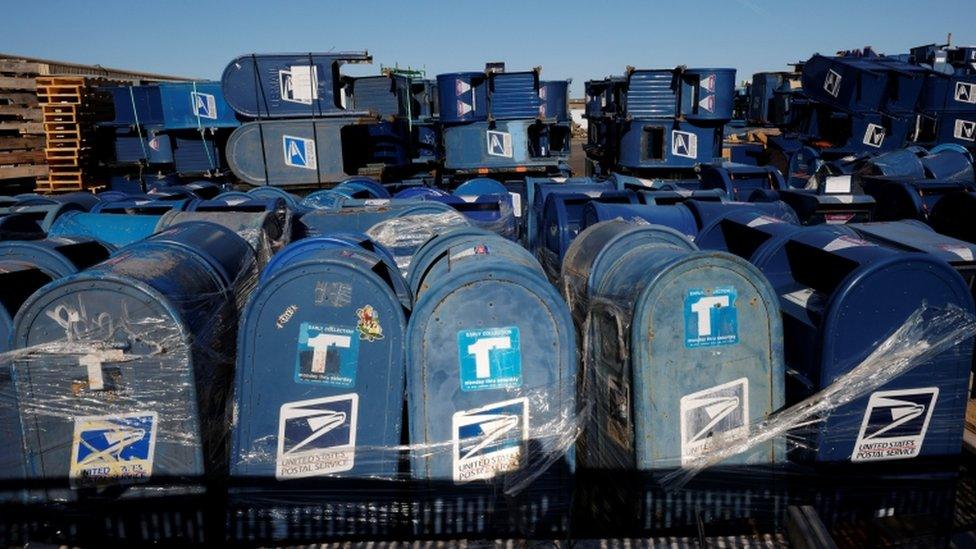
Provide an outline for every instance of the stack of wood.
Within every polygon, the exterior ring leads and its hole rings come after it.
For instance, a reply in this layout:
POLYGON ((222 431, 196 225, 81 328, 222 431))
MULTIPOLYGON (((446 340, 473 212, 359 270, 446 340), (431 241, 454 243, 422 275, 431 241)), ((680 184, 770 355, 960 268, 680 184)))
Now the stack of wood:
POLYGON ((85 159, 85 148, 91 127, 85 115, 87 108, 88 84, 85 77, 67 76, 45 76, 37 78, 37 96, 42 108, 46 159, 48 166, 48 177, 37 181, 37 191, 45 193, 69 192, 83 190, 85 186, 83 166, 85 159))
POLYGON ((38 63, 11 59, 0 59, 0 191, 17 191, 30 190, 36 178, 45 177, 48 172, 44 150, 44 138, 43 117, 35 90, 35 79, 46 67, 38 63))

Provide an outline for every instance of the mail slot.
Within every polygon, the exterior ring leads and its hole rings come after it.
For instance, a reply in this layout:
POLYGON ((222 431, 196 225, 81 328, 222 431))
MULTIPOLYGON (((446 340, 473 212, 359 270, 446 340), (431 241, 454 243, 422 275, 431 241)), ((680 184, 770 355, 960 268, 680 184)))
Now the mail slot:
POLYGON ((772 190, 777 190, 785 188, 786 184, 781 173, 775 168, 771 166, 755 166, 725 162, 719 165, 713 164, 700 164, 696 169, 700 180, 699 187, 703 189, 718 189, 724 191, 731 200, 744 201, 757 189, 772 190))
MULTIPOLYGON (((823 389, 863 361, 923 303, 931 307, 955 306, 969 312, 973 311, 972 295, 961 276, 947 263, 931 255, 901 251, 850 234, 839 234, 843 227, 807 227, 769 245, 764 253, 754 255, 752 261, 769 279, 778 294, 783 316, 786 365, 798 374, 788 379, 788 400, 792 403, 823 389)), ((969 340, 909 370, 878 389, 832 411, 819 423, 808 445, 811 455, 805 457, 821 462, 875 463, 919 457, 951 456, 960 453, 973 345, 969 340)))
POLYGON ((536 248, 541 237, 539 233, 541 229, 543 212, 548 195, 555 193, 571 193, 598 194, 615 189, 612 181, 601 181, 586 177, 577 178, 526 178, 526 246, 531 250, 536 248))
POLYGON ((407 277, 416 300, 420 299, 424 293, 440 284, 439 279, 452 271, 460 264, 470 260, 471 256, 492 255, 545 277, 545 273, 534 256, 519 244, 500 237, 496 234, 471 227, 444 232, 430 239, 419 248, 412 261, 407 277))
MULTIPOLYGON (((242 273, 253 273, 253 253, 247 243, 228 230, 210 223, 184 223, 116 253, 111 259, 48 285, 28 299, 14 320, 13 348, 24 350, 13 363, 25 443, 25 463, 30 479, 64 480, 77 490, 115 485, 129 497, 147 497, 170 492, 166 487, 143 485, 149 478, 157 477, 200 481, 204 475, 226 475, 226 426, 230 421, 228 401, 233 373, 232 360, 237 321, 234 292, 246 287, 242 273)), ((33 495, 57 499, 74 499, 98 492, 52 489, 33 495)))
POLYGON ((560 289, 570 308, 577 326, 581 327, 585 320, 589 305, 589 297, 600 284, 610 266, 615 262, 617 257, 632 248, 654 245, 695 251, 699 248, 684 235, 673 229, 660 225, 627 222, 622 220, 611 220, 594 224, 582 231, 569 247, 563 260, 560 279, 560 289))
POLYGON ((279 481, 299 480, 297 488, 304 487, 309 480, 328 476, 394 478, 398 473, 405 377, 403 348, 406 325, 405 309, 397 294, 406 287, 395 265, 391 266, 375 253, 327 241, 297 242, 281 251, 285 258, 268 265, 244 313, 238 341, 236 384, 237 421, 232 430, 231 475, 248 478, 273 478, 279 481))
POLYGON ((777 191, 775 198, 790 206, 796 214, 801 223, 807 225, 856 223, 871 221, 873 217, 876 203, 874 198, 868 195, 847 193, 830 193, 818 191, 794 190, 777 191))
POLYGON ((137 215, 111 214, 76 212, 69 212, 58 219, 51 227, 47 235, 52 238, 71 237, 88 238, 106 243, 116 247, 122 247, 146 238, 155 232, 160 218, 156 215, 137 215))
MULTIPOLYGON (((584 349, 585 370, 588 374, 588 398, 594 405, 578 450, 581 465, 597 468, 652 470, 687 465, 708 454, 717 442, 748 438, 751 425, 760 421, 785 403, 782 327, 777 296, 760 271, 741 258, 722 252, 703 252, 652 243, 628 248, 613 258, 597 288, 590 295, 588 348, 584 349)), ((785 462, 785 441, 769 441, 752 451, 729 458, 727 464, 785 462)))
POLYGON ((35 219, 28 215, 14 214, 7 214, 5 215, 0 215, 0 240, 32 240, 44 238, 45 233, 35 219))
POLYGON ((740 209, 731 211, 716 218, 701 230, 696 243, 703 249, 726 251, 752 262, 764 250, 771 246, 775 247, 777 241, 786 238, 803 229, 800 225, 754 210, 740 209))
POLYGON ((16 203, 6 207, 0 207, 0 215, 5 215, 16 214, 28 217, 36 221, 42 231, 50 231, 51 228, 58 219, 69 212, 84 211, 84 208, 79 205, 72 203, 61 203, 26 205, 21 205, 16 203))
POLYGON ((580 231, 585 206, 592 202, 608 204, 639 204, 638 198, 633 191, 604 191, 585 193, 551 193, 547 196, 542 215, 537 243, 538 248, 534 250, 551 278, 557 278, 564 255, 570 244, 580 231))
MULTIPOLYGON (((565 447, 565 435, 574 428, 576 413, 576 353, 574 332, 568 307, 542 274, 540 265, 529 268, 492 251, 465 253, 462 258, 443 260, 447 268, 418 299, 407 330, 407 409, 410 449, 410 471, 413 478, 441 480, 460 486, 499 482, 514 475, 538 474, 528 491, 552 478, 555 486, 566 487, 574 461, 573 453, 565 447)), ((508 241, 491 236, 499 244, 508 241)))

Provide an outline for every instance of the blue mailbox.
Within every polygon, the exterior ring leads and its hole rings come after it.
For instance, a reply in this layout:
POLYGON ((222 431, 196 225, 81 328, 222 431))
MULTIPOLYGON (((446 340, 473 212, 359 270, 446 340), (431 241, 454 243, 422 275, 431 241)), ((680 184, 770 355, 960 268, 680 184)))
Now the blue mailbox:
POLYGON ((282 199, 291 210, 298 210, 301 198, 280 188, 268 186, 263 186, 251 189, 245 193, 254 198, 261 199, 282 199))
POLYGON ((48 232, 48 237, 77 237, 94 239, 117 247, 121 247, 143 239, 153 234, 156 230, 159 220, 159 215, 117 214, 110 214, 75 212, 71 212, 57 219, 48 232))
POLYGON ((17 203, 4 207, 0 207, 0 215, 5 215, 16 214, 34 219, 42 231, 49 231, 59 218, 68 213, 73 212, 81 212, 86 210, 81 206, 70 202, 66 203, 54 202, 56 203, 38 204, 30 204, 22 205, 17 203))
POLYGON ((539 233, 542 221, 543 210, 548 196, 553 193, 570 193, 599 194, 605 191, 615 190, 611 181, 601 181, 586 177, 562 178, 547 178, 531 177, 526 179, 525 232, 525 244, 530 249, 536 249, 540 238, 539 233))
POLYGON ((601 193, 552 193, 547 197, 540 222, 537 246, 535 252, 552 278, 557 278, 564 254, 572 241, 580 231, 585 206, 592 202, 607 204, 639 204, 638 197, 631 191, 605 191, 601 193))
POLYGON ((0 260, 18 262, 31 265, 48 274, 52 279, 64 277, 107 259, 116 250, 113 246, 96 240, 80 238, 48 238, 43 240, 25 241, 12 241, 0 242, 0 260))
POLYGON ((576 360, 575 337, 569 310, 554 288, 543 277, 537 264, 533 270, 496 254, 471 252, 458 260, 442 259, 448 268, 417 301, 407 331, 407 412, 409 431, 411 476, 418 479, 444 480, 459 485, 491 483, 526 474, 538 474, 542 479, 559 477, 574 467, 574 455, 564 444, 567 429, 575 429, 576 405, 576 360))
MULTIPOLYGON (((782 407, 785 402, 782 328, 777 296, 760 271, 741 258, 722 252, 705 252, 652 244, 621 250, 597 288, 590 294, 589 343, 584 356, 593 410, 578 449, 580 462, 596 468, 652 470, 686 465, 709 453, 717 442, 748 438, 751 426, 782 407)), ((785 462, 785 442, 768 440, 752 451, 728 458, 726 464, 785 462)))
POLYGON ((721 189, 731 200, 744 201, 757 189, 773 191, 783 189, 786 185, 782 175, 776 168, 769 166, 754 166, 724 162, 720 164, 702 164, 696 167, 700 181, 699 185, 701 189, 721 189))
POLYGON ((655 245, 695 251, 699 248, 684 235, 673 229, 660 225, 654 225, 643 223, 632 223, 620 220, 610 220, 592 225, 583 230, 569 247, 563 260, 560 277, 560 291, 569 305, 578 328, 583 326, 589 306, 589 296, 594 293, 617 258, 629 249, 655 245))
POLYGON ((417 251, 409 269, 407 277, 417 301, 429 290, 438 286, 440 278, 444 276, 460 263, 467 261, 474 255, 491 255, 528 270, 535 271, 544 277, 545 273, 534 256, 520 245, 493 233, 480 230, 474 227, 465 227, 441 233, 424 243, 417 251))
MULTIPOLYGON (((226 475, 226 427, 230 420, 229 400, 232 378, 232 346, 237 324, 235 294, 253 274, 253 253, 246 243, 230 231, 208 223, 184 223, 116 253, 111 259, 42 288, 24 304, 14 321, 14 349, 27 349, 13 363, 25 443, 24 457, 28 478, 68 482, 75 489, 115 486, 131 497, 153 497, 176 490, 142 484, 155 477, 201 482, 205 475, 226 475)), ((47 498, 76 499, 90 492, 45 489, 47 498)))
MULTIPOLYGON (((823 389, 863 361, 923 303, 933 307, 956 306, 972 314, 974 301, 964 280, 948 263, 931 255, 905 252, 841 232, 843 227, 807 227, 766 246, 765 252, 753 256, 752 261, 769 279, 780 299, 783 316, 786 365, 798 374, 788 381, 788 400, 794 402, 823 389)), ((909 370, 878 389, 832 411, 816 428, 808 445, 816 462, 876 463, 920 457, 950 456, 959 454, 973 348, 969 340, 909 370)))
POLYGON ((925 221, 929 219, 936 205, 944 198, 948 201, 965 201, 964 195, 976 190, 976 184, 955 180, 873 176, 864 176, 860 178, 860 183, 865 193, 876 201, 875 219, 882 221, 892 221, 904 219, 914 219, 925 221))
POLYGON ((91 213, 96 214, 156 215, 161 215, 172 210, 186 210, 196 199, 182 199, 165 200, 145 199, 122 200, 107 202, 102 202, 95 206, 91 213))
POLYGON ((376 224, 393 218, 417 215, 454 213, 454 209, 447 205, 437 202, 388 199, 380 200, 346 200, 339 208, 328 210, 316 210, 303 214, 299 220, 300 230, 308 236, 325 235, 335 232, 346 232, 365 233, 376 224))
POLYGON ((231 476, 273 478, 282 481, 330 476, 396 478, 400 464, 401 422, 404 398, 404 338, 407 320, 393 280, 400 279, 400 288, 406 288, 398 271, 378 255, 362 249, 340 247, 322 241, 310 243, 299 242, 281 251, 288 257, 268 265, 243 315, 238 342, 235 400, 238 419, 232 430, 231 476), (289 251, 296 246, 302 248, 297 254, 289 251))

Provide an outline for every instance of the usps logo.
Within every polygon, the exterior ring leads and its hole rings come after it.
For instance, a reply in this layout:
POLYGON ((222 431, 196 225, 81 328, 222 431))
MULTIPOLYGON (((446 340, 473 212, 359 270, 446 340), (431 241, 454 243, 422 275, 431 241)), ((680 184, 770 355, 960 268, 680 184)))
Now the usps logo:
POLYGON ((841 75, 833 70, 828 70, 824 82, 824 90, 833 97, 838 97, 842 79, 841 75))
POLYGON ((284 135, 283 139, 284 159, 287 166, 313 170, 317 168, 316 148, 314 140, 294 136, 284 135))
POLYGON ((159 137, 153 137, 153 138, 149 140, 148 144, 151 149, 158 152, 160 150, 161 146, 161 141, 159 137))
POLYGON ((145 481, 152 473, 157 435, 158 416, 156 412, 137 412, 123 415, 88 416, 75 418, 68 480, 76 487, 145 481))
POLYGON ((924 439, 937 399, 939 391, 937 387, 884 391, 876 392, 871 395, 853 451, 851 460, 855 462, 906 459, 916 457, 921 451, 924 439))
POLYGON ((512 137, 510 133, 498 131, 489 130, 486 132, 487 142, 487 151, 488 155, 497 157, 512 158, 513 156, 512 137))
POLYGON ((673 156, 689 158, 693 159, 697 158, 697 135, 687 132, 676 130, 672 130, 672 142, 671 151, 673 156))
POLYGON ((313 383, 337 387, 351 387, 355 384, 358 365, 359 337, 355 327, 333 326, 302 322, 299 330, 295 377, 296 382, 313 383))
MULTIPOLYGON (((522 371, 519 327, 508 327, 460 330, 457 335, 460 377, 460 384, 462 391, 515 388, 522 386, 522 371)), ((473 249, 472 253, 489 253, 486 247, 483 252, 473 249)))
POLYGON ((736 301, 737 291, 733 286, 708 289, 697 288, 688 290, 684 300, 685 342, 686 348, 694 348, 736 344, 738 340, 738 331, 736 301))
POLYGON ((529 422, 527 397, 492 404, 471 410, 456 412, 452 418, 453 446, 453 481, 458 484, 479 480, 492 479, 500 474, 520 469, 526 452, 525 445, 528 436, 529 422))
POLYGON ((680 398, 680 428, 682 465, 686 465, 707 454, 714 446, 716 442, 728 441, 744 437, 748 434, 749 419, 748 378, 742 378, 687 395, 680 398))
POLYGON ((195 92, 191 92, 191 99, 193 111, 198 118, 217 119, 217 114, 216 100, 214 95, 210 94, 195 92))
POLYGON ((957 82, 955 88, 954 97, 955 101, 972 104, 976 104, 976 83, 957 82))
POLYGON ((886 134, 885 128, 881 126, 872 123, 868 123, 862 142, 866 145, 877 148, 881 147, 884 141, 886 134))
POLYGON ((976 141, 976 122, 960 119, 956 119, 955 122, 953 135, 955 138, 971 142, 976 141))
POLYGON ((358 407, 358 394, 351 393, 343 395, 286 403, 280 407, 276 470, 276 478, 280 480, 318 476, 351 470, 354 466, 358 407))

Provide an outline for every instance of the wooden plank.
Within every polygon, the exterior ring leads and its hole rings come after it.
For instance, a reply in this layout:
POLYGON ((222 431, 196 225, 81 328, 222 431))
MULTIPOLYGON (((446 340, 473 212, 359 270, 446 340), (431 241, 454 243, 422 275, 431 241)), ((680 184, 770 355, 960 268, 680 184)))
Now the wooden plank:
POLYGON ((43 124, 38 122, 0 121, 0 131, 18 131, 22 134, 43 134, 44 132, 43 124))
POLYGON ((0 166, 24 164, 46 164, 46 155, 44 151, 38 150, 28 151, 0 152, 0 166))
POLYGON ((34 78, 26 77, 10 77, 0 76, 0 90, 36 90, 36 86, 34 78))
POLYGON ((0 105, 0 116, 7 117, 18 117, 24 120, 33 121, 41 121, 43 117, 41 112, 39 109, 25 106, 13 105, 0 105))
POLYGON ((0 91, 0 104, 6 104, 26 106, 37 106, 39 103, 36 93, 24 92, 4 92, 0 91))
POLYGON ((30 149, 39 149, 43 148, 45 144, 45 140, 40 137, 26 137, 12 136, 10 137, 0 137, 0 151, 4 151, 30 149))
POLYGON ((81 182, 69 183, 52 182, 47 180, 38 180, 35 187, 35 190, 40 193, 53 193, 77 191, 85 190, 81 182))
POLYGON ((41 177, 48 175, 48 167, 44 165, 27 165, 25 166, 0 167, 0 179, 13 179, 18 178, 41 177))
POLYGON ((969 452, 976 453, 976 399, 971 399, 968 403, 966 417, 964 434, 963 438, 964 446, 969 452))
POLYGON ((48 65, 40 63, 17 59, 0 59, 0 73, 9 73, 17 75, 23 75, 34 76, 46 73, 48 65))

